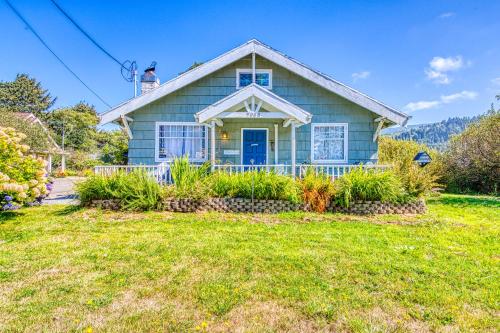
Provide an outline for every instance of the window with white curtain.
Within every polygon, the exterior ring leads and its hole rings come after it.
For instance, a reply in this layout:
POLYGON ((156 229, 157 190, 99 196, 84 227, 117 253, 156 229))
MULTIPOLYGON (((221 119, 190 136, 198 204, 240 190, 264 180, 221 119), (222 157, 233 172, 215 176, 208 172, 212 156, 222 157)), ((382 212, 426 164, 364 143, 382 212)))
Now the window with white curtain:
POLYGON ((195 162, 202 162, 206 160, 207 154, 207 141, 208 139, 206 126, 195 123, 156 123, 156 161, 171 161, 176 157, 185 156, 185 155, 189 156, 189 160, 195 162))
POLYGON ((311 131, 311 141, 312 147, 311 158, 312 162, 324 162, 328 163, 343 162, 347 162, 348 136, 348 123, 325 123, 321 124, 312 124, 311 131))

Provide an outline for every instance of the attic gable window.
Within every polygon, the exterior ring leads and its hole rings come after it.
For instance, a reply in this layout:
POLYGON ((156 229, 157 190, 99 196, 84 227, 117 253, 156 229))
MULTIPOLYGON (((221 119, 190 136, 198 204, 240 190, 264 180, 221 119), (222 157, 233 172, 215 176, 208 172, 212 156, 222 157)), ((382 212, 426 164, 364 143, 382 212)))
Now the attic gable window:
MULTIPOLYGON (((256 69, 255 78, 256 84, 268 89, 272 89, 272 69, 256 69)), ((236 86, 238 90, 249 85, 252 83, 252 69, 237 69, 236 76, 236 86)))

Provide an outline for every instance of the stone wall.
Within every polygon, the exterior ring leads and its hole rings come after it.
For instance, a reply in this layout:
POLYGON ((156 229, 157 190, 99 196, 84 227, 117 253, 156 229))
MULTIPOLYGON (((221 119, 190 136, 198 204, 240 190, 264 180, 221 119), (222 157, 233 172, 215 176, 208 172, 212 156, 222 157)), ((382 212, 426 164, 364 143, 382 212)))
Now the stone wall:
MULTIPOLYGON (((163 201, 162 206, 164 211, 183 212, 216 211, 220 212, 265 213, 274 213, 294 211, 307 211, 308 209, 303 205, 280 200, 256 200, 237 198, 210 198, 210 199, 199 201, 191 199, 167 199, 163 201)), ((404 204, 400 204, 384 203, 376 201, 355 201, 348 208, 337 206, 332 204, 327 211, 334 212, 362 215, 373 214, 420 214, 426 212, 426 206, 424 200, 419 200, 415 202, 404 204)), ((111 199, 113 200, 95 200, 91 202, 90 207, 112 210, 120 210, 120 201, 111 199)))
POLYGON ((421 199, 417 201, 404 204, 383 203, 379 201, 356 201, 352 203, 348 208, 332 205, 329 207, 329 211, 334 212, 353 214, 359 215, 378 214, 421 214, 426 212, 426 206, 424 201, 425 200, 421 199))

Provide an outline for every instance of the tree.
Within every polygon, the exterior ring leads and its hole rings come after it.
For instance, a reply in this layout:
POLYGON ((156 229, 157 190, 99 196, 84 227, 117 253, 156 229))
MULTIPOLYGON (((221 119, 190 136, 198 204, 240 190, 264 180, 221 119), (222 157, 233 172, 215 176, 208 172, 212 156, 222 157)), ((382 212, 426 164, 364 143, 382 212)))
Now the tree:
POLYGON ((97 114, 94 107, 83 102, 81 102, 72 107, 60 108, 50 112, 47 116, 47 122, 49 126, 57 135, 57 141, 61 146, 64 132, 64 145, 65 149, 73 150, 77 150, 88 153, 97 151, 97 131, 96 127, 99 121, 97 114))
POLYGON ((55 103, 56 99, 52 97, 48 91, 42 87, 41 83, 25 74, 18 74, 13 82, 0 82, 0 106, 4 109, 1 111, 28 112, 33 113, 39 118, 43 119, 48 109, 55 103))
POLYGON ((202 65, 203 65, 203 62, 196 62, 196 60, 193 64, 184 71, 179 73, 179 75, 181 75, 193 69, 202 65))
POLYGON ((498 189, 500 180, 500 135, 500 111, 490 111, 488 115, 483 117, 477 122, 471 125, 462 133, 452 138, 449 149, 445 155, 446 176, 449 190, 453 191, 464 192, 498 193, 498 189))
POLYGON ((110 164, 117 164, 122 165, 127 163, 128 143, 128 139, 126 135, 121 131, 115 131, 109 132, 105 131, 101 131, 98 135, 98 144, 100 148, 100 160, 105 163, 110 164))

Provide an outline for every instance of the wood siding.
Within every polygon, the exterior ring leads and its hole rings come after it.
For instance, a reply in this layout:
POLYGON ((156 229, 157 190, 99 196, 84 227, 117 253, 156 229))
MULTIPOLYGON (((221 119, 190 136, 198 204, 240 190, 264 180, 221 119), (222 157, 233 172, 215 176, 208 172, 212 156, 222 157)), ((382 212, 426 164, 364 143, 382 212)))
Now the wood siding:
MULTIPOLYGON (((236 68, 251 68, 251 57, 246 57, 226 67, 140 109, 128 115, 135 120, 130 125, 133 135, 129 143, 129 164, 155 164, 155 121, 178 122, 195 122, 193 114, 236 91, 236 68)), ((378 145, 372 140, 376 127, 374 120, 377 115, 298 76, 281 67, 257 56, 257 68, 273 69, 273 92, 313 114, 312 123, 349 123, 348 148, 349 163, 376 161, 378 145)), ((290 164, 290 127, 283 128, 281 120, 244 119, 234 120, 225 119, 223 128, 217 127, 216 144, 216 158, 224 163, 240 164, 240 156, 224 156, 223 150, 240 150, 241 128, 264 127, 269 129, 269 140, 274 142, 274 123, 279 124, 279 163, 290 164), (229 137, 226 141, 221 139, 221 131, 226 131, 229 137)), ((311 150, 311 124, 298 128, 296 132, 297 144, 297 164, 310 162, 311 150)), ((268 159, 269 163, 274 164, 274 152, 269 145, 268 150, 269 154, 268 159)))

